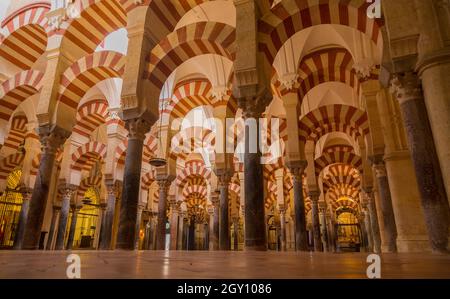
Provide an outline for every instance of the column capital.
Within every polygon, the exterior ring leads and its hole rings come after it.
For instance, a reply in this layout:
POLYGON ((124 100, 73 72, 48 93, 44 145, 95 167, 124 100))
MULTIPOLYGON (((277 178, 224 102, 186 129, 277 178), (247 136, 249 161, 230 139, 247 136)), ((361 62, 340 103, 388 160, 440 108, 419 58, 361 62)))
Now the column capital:
POLYGON ((313 203, 318 203, 320 194, 320 191, 314 190, 316 191, 309 191, 308 194, 310 198, 313 203))
POLYGON ((157 175, 156 179, 157 185, 158 183, 159 188, 165 188, 165 189, 169 188, 171 184, 174 179, 174 177, 169 175, 157 175))
POLYGON ((108 196, 113 196, 117 197, 118 187, 117 183, 115 181, 105 180, 106 191, 107 191, 108 196))
POLYGON ((61 210, 61 206, 56 204, 55 203, 52 207, 54 212, 59 212, 61 210))
POLYGON ((306 160, 303 160, 299 161, 288 161, 287 160, 286 165, 289 169, 294 179, 300 181, 302 180, 302 176, 308 165, 308 163, 306 160))
POLYGON ((423 98, 423 94, 421 85, 421 81, 419 77, 415 72, 410 71, 402 74, 395 74, 391 82, 391 91, 396 97, 400 104, 413 100, 423 98))
POLYGON ((325 213, 327 209, 327 205, 325 201, 319 201, 319 211, 323 213, 325 213))
POLYGON ((100 203, 100 208, 103 212, 104 211, 107 209, 107 203, 100 203))
POLYGON ((76 192, 77 188, 77 186, 72 184, 67 184, 63 183, 58 186, 59 191, 63 194, 63 197, 67 197, 71 198, 74 193, 76 192))
POLYGON ((219 187, 228 187, 229 184, 234 173, 232 169, 216 169, 214 171, 218 179, 218 183, 219 187))
POLYGON ((238 98, 238 105, 242 110, 244 119, 253 118, 259 119, 264 112, 266 108, 270 103, 272 101, 273 97, 272 93, 268 89, 264 88, 260 93, 252 97, 244 97, 238 98))
POLYGON ((376 155, 369 157, 369 159, 370 163, 371 162, 373 170, 375 171, 375 174, 377 178, 386 177, 387 175, 386 167, 383 155, 376 155))
POLYGON ((219 206, 220 200, 220 192, 218 190, 211 192, 211 201, 214 207, 217 208, 219 206))
POLYGON ((31 199, 32 193, 33 193, 33 189, 25 186, 21 186, 19 190, 19 191, 22 195, 24 200, 28 200, 31 199))
POLYGON ((150 131, 151 127, 152 124, 147 120, 141 117, 140 118, 136 118, 130 119, 125 121, 125 126, 129 133, 128 139, 133 139, 144 140, 145 138, 145 134, 146 134, 150 131))
POLYGON ((71 134, 71 133, 65 130, 60 127, 56 126, 51 127, 47 125, 38 127, 38 132, 40 139, 41 144, 43 153, 47 154, 56 155, 57 151, 61 149, 67 139, 71 134))

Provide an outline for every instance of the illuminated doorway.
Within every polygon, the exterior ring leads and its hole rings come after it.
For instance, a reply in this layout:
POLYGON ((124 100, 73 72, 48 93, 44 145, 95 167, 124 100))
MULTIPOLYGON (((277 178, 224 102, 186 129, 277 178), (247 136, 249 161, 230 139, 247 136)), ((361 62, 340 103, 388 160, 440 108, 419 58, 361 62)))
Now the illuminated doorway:
POLYGON ((6 180, 7 183, 5 192, 0 196, 0 249, 11 249, 14 244, 14 239, 16 230, 18 226, 20 213, 23 201, 22 195, 19 191, 19 187, 20 179, 22 175, 22 171, 20 169, 16 169, 9 174, 6 180))
POLYGON ((352 209, 347 209, 343 208, 336 211, 337 215, 336 232, 337 230, 337 243, 338 251, 347 252, 359 252, 361 245, 361 235, 359 222, 352 209))
POLYGON ((94 188, 90 187, 85 193, 82 200, 83 205, 79 212, 78 211, 77 221, 74 238, 73 248, 84 249, 95 249, 95 241, 98 236, 97 231, 100 229, 98 221, 99 219, 99 211, 100 203, 98 191, 94 188))

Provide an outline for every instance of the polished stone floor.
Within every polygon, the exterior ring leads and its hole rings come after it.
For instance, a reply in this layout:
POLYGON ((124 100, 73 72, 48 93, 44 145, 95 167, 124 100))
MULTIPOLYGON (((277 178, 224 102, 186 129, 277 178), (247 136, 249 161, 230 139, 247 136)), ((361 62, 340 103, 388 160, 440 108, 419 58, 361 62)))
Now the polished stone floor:
MULTIPOLYGON (((233 278, 240 279, 253 278, 257 279, 290 278, 367 278, 366 271, 369 264, 366 261, 368 254, 353 253, 343 254, 279 252, 202 252, 198 251, 182 252, 147 251, 143 252, 105 251, 63 251, 59 252, 51 251, 0 251, 0 278, 66 278, 66 271, 69 264, 65 261, 70 253, 78 254, 81 261, 81 278, 149 278, 208 279, 233 278)), ((382 278, 450 278, 450 255, 414 254, 386 254, 381 256, 381 272, 382 278)))

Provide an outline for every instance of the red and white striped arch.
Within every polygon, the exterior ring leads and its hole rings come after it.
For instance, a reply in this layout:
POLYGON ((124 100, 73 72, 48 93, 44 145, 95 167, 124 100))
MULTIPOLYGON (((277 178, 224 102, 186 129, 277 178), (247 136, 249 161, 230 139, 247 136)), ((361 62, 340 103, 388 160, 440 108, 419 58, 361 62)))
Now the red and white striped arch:
POLYGON ((0 181, 6 180, 8 176, 13 170, 22 165, 24 159, 24 155, 21 153, 16 153, 3 158, 0 162, 0 181))
POLYGON ((76 149, 72 155, 72 162, 71 169, 80 171, 83 170, 88 170, 92 168, 96 161, 105 159, 107 154, 107 147, 105 144, 94 141, 85 144, 76 149))
POLYGON ((331 201, 338 201, 339 199, 346 198, 350 198, 354 200, 354 201, 358 201, 360 190, 360 189, 354 186, 346 184, 337 184, 335 185, 334 185, 329 189, 327 191, 328 196, 331 201))
POLYGON ((342 184, 352 186, 356 188, 360 188, 361 182, 359 171, 351 165, 345 164, 334 164, 329 167, 327 174, 324 175, 323 180, 324 194, 331 188, 335 185, 339 185, 342 184))
POLYGON ((325 24, 331 24, 342 25, 353 28, 365 34, 378 45, 382 40, 382 36, 380 33, 380 25, 378 20, 368 18, 367 13, 367 9, 370 4, 365 0, 331 0, 327 1, 307 0, 282 0, 279 4, 275 5, 268 14, 264 15, 258 23, 258 28, 260 40, 259 50, 264 53, 269 63, 272 64, 278 52, 285 43, 298 32, 302 30, 316 25, 325 24))
POLYGON ((152 168, 151 170, 143 175, 142 174, 141 181, 141 189, 148 190, 155 180, 156 177, 154 168, 153 170, 152 168))
POLYGON ((339 211, 341 209, 350 209, 354 212, 352 213, 357 213, 358 211, 358 206, 359 206, 358 202, 352 199, 352 198, 347 197, 345 198, 344 198, 337 200, 331 202, 331 205, 335 211, 339 211))
POLYGON ((111 51, 101 51, 85 56, 76 62, 63 73, 61 81, 61 85, 59 93, 59 100, 60 104, 57 109, 63 109, 62 106, 75 114, 81 99, 89 89, 90 89, 98 83, 107 79, 116 78, 120 78, 124 72, 126 57, 119 53, 111 51))
MULTIPOLYGON (((150 3, 149 8, 151 9, 153 18, 152 23, 155 27, 159 28, 162 32, 162 33, 166 35, 174 30, 179 21, 181 20, 184 15, 197 6, 203 3, 216 0, 152 0, 150 3)), ((126 0, 130 2, 134 0, 126 0)))
POLYGON ((83 179, 80 184, 78 190, 77 189, 78 196, 84 196, 84 195, 89 188, 100 188, 101 180, 102 182, 102 178, 101 176, 89 177, 91 176, 88 177, 83 179))
POLYGON ((84 104, 78 108, 78 112, 76 116, 76 123, 73 128, 73 132, 79 134, 83 136, 88 137, 93 133, 95 129, 102 125, 106 123, 108 119, 108 102, 104 99, 99 99, 90 101, 84 104))
POLYGON ((197 107, 212 105, 211 100, 211 85, 209 81, 204 79, 195 79, 197 80, 192 80, 181 82, 175 87, 175 90, 169 104, 163 112, 162 119, 163 123, 167 124, 171 123, 172 119, 185 117, 191 110, 197 107))
POLYGON ((203 161, 195 160, 187 162, 184 169, 182 169, 177 176, 176 181, 176 185, 181 188, 183 188, 188 178, 192 176, 199 176, 205 179, 205 180, 209 180, 211 177, 211 169, 207 168, 204 163, 203 161))
POLYGON ((332 145, 324 147, 322 151, 324 153, 330 153, 335 151, 348 152, 355 152, 353 146, 349 145, 341 144, 337 145, 332 145))
POLYGON ((34 95, 39 92, 42 86, 42 79, 44 74, 41 72, 33 70, 27 70, 29 71, 24 71, 17 74, 15 76, 4 82, 0 86, 0 119, 8 121, 11 116, 18 106, 29 97, 34 95))
POLYGON ((192 194, 197 194, 198 197, 205 199, 207 196, 207 189, 205 186, 199 185, 188 185, 184 187, 183 192, 182 194, 184 199, 188 199, 191 195, 192 194))
POLYGON ((4 35, 2 39, 0 35, 0 56, 4 58, 16 66, 22 69, 30 69, 37 60, 46 50, 48 37, 46 32, 47 28, 47 22, 46 15, 50 9, 50 4, 46 1, 40 1, 40 2, 27 5, 15 12, 4 20, 1 25, 4 30, 4 35))
POLYGON ((341 82, 350 86, 358 90, 360 85, 356 72, 353 68, 354 62, 351 54, 347 49, 341 48, 330 48, 328 49, 320 50, 307 55, 301 60, 299 67, 299 85, 298 94, 301 103, 310 90, 319 85, 326 82, 341 82))
POLYGON ((13 150, 17 150, 19 146, 25 139, 27 132, 26 125, 28 121, 25 115, 17 115, 12 119, 11 124, 10 130, 6 139, 3 145, 5 147, 9 148, 13 150))
POLYGON ((330 153, 324 153, 318 158, 314 161, 315 167, 315 172, 316 176, 319 176, 323 169, 328 166, 334 164, 347 164, 351 165, 355 168, 362 172, 362 161, 361 157, 354 154, 350 152, 332 152, 330 153))
POLYGON ((332 132, 341 132, 345 133, 356 140, 360 136, 364 136, 370 133, 367 113, 355 107, 351 106, 337 104, 333 105, 323 106, 315 109, 300 119, 299 126, 300 141, 305 142, 311 140, 316 142, 323 136, 332 132))
POLYGON ((167 79, 174 70, 184 62, 194 57, 205 54, 215 54, 223 56, 233 61, 235 56, 235 29, 227 24, 212 22, 198 22, 182 27, 171 33, 164 39, 153 49, 148 58, 148 64, 146 74, 143 76, 150 81, 152 85, 152 96, 159 99, 160 91, 167 79))
POLYGON ((62 30, 53 33, 63 34, 63 38, 61 44, 62 51, 70 51, 75 59, 79 59, 87 54, 93 53, 95 50, 108 35, 113 32, 126 27, 127 23, 127 17, 126 12, 120 2, 116 0, 84 0, 75 2, 75 10, 80 12, 79 17, 71 19, 68 23, 64 24, 62 30))

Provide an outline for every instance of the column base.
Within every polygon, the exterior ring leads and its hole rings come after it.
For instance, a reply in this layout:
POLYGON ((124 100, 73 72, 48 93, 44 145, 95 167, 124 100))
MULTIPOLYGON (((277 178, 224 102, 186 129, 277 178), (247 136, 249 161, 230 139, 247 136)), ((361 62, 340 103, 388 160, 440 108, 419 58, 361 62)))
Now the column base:
POLYGON ((397 239, 397 249, 399 253, 418 253, 423 252, 430 253, 431 251, 429 240, 427 236, 425 235, 412 235, 408 236, 398 236, 397 239))

